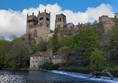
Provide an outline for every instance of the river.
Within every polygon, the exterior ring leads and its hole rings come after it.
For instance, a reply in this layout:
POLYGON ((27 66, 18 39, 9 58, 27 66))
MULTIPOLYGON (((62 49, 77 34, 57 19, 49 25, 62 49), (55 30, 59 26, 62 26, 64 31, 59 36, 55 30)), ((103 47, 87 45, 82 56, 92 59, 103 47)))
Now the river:
POLYGON ((71 72, 55 71, 11 71, 1 70, 0 73, 0 83, 118 83, 118 78, 115 78, 112 80, 108 77, 93 78, 89 78, 89 75, 85 74, 71 72))

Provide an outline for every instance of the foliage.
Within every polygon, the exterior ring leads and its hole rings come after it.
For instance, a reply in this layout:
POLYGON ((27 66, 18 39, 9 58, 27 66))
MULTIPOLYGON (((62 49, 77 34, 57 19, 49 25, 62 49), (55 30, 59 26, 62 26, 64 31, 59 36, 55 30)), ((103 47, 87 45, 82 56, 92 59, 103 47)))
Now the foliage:
POLYGON ((92 52, 94 48, 99 48, 99 47, 96 34, 93 28, 92 28, 85 30, 80 32, 80 33, 75 35, 71 38, 69 38, 67 42, 68 44, 67 45, 71 50, 70 56, 68 57, 69 59, 68 58, 69 61, 67 62, 72 62, 72 64, 76 64, 86 66, 84 65, 89 65, 89 57, 91 54, 91 50, 92 52))
POLYGON ((35 44, 31 45, 31 47, 33 51, 33 53, 39 51, 46 51, 48 47, 47 42, 43 41, 39 41, 41 42, 39 44, 35 44))
POLYGON ((68 55, 70 51, 69 47, 65 46, 61 47, 58 49, 58 54, 63 55, 61 56, 68 55))
POLYGON ((118 24, 118 19, 113 19, 115 20, 115 24, 113 28, 112 26, 112 29, 105 33, 102 40, 101 41, 101 48, 103 51, 107 59, 110 63, 111 64, 118 65, 118 28, 117 30, 118 27, 117 22, 118 24))
POLYGON ((54 70, 58 69, 59 66, 54 64, 50 62, 46 62, 44 63, 38 67, 40 68, 50 70, 54 70))
POLYGON ((114 63, 116 65, 118 65, 118 31, 117 27, 114 27, 111 32, 109 38, 109 44, 107 44, 108 48, 109 46, 108 51, 110 55, 109 56, 110 61, 114 63))
POLYGON ((5 63, 7 68, 14 69, 28 68, 29 66, 29 61, 30 57, 29 59, 31 52, 31 50, 29 46, 26 42, 16 41, 18 42, 13 42, 12 46, 11 47, 7 53, 5 57, 5 63))
POLYGON ((98 49, 95 49, 95 50, 91 52, 90 61, 90 66, 92 70, 100 70, 104 69, 104 68, 106 65, 106 60, 103 54, 103 52, 98 49))
POLYGON ((70 48, 66 46, 62 46, 64 47, 60 47, 57 52, 63 59, 62 63, 67 63, 68 61, 68 56, 70 53, 70 48))
POLYGON ((49 43, 50 46, 54 53, 55 52, 56 52, 59 47, 58 41, 58 37, 56 31, 52 38, 50 38, 49 43))
POLYGON ((8 41, 4 40, 0 40, 0 68, 2 68, 5 64, 5 55, 8 51, 10 47, 11 43, 8 41))
POLYGON ((81 73, 79 72, 85 73, 89 73, 90 69, 89 67, 85 67, 75 66, 71 65, 73 66, 66 66, 64 65, 62 66, 58 69, 63 70, 76 72, 78 72, 81 73))

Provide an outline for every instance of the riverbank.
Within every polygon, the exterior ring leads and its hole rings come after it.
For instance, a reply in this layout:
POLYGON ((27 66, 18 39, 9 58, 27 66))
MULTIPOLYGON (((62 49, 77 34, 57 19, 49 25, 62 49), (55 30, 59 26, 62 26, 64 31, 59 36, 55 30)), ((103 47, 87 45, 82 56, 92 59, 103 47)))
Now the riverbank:
MULTIPOLYGON (((76 72, 81 73, 90 74, 91 70, 92 71, 89 67, 85 67, 73 66, 63 66, 58 69, 60 70, 73 72, 76 72)), ((110 70, 114 77, 118 77, 118 66, 113 66, 115 67, 106 67, 106 69, 110 70)))
MULTIPOLYGON (((41 70, 45 71, 43 70, 59 70, 73 72, 82 73, 86 74, 90 74, 91 71, 93 71, 89 68, 91 67, 87 67, 73 66, 68 66, 54 65, 49 65, 49 63, 47 67, 47 65, 43 65, 43 68, 39 69, 39 72, 41 70)), ((111 75, 112 73, 114 77, 118 77, 118 66, 110 66, 112 67, 107 67, 105 68, 111 71, 111 75)), ((17 69, 13 69, 5 68, 1 70, 15 71, 21 71, 19 70, 27 71, 31 71, 27 68, 17 69)))
POLYGON ((72 66, 63 66, 58 69, 60 70, 68 71, 75 72, 84 73, 89 74, 91 70, 90 69, 89 67, 84 67, 72 66))
POLYGON ((87 82, 103 83, 108 83, 110 81, 111 81, 110 83, 116 83, 118 82, 118 78, 114 77, 112 81, 111 79, 111 77, 103 76, 96 77, 92 77, 90 78, 91 75, 89 74, 85 74, 85 71, 84 73, 76 72, 62 71, 63 70, 58 71, 60 70, 48 70, 32 71, 10 71, 12 70, 8 71, 5 71, 1 70, 0 73, 0 80, 3 81, 5 81, 2 83, 6 82, 7 81, 16 81, 11 83, 16 83, 20 78, 20 81, 23 81, 20 83, 49 83, 47 82, 54 83, 69 83, 67 82, 72 83, 80 83, 82 82, 87 83, 85 82, 89 83, 87 82), (14 79, 18 78, 17 79, 17 80, 14 79), (44 79, 45 77, 45 81, 44 79), (53 82, 50 82, 51 81, 53 82))

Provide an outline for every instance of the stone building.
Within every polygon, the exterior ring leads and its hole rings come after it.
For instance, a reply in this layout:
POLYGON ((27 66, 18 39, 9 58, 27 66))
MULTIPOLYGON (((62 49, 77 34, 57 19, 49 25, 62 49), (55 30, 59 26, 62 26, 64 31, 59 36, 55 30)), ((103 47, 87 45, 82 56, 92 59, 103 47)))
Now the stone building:
POLYGON ((50 54, 47 52, 41 52, 39 51, 35 53, 30 57, 30 70, 38 70, 39 69, 39 65, 43 64, 45 62, 50 62, 50 54))
POLYGON ((105 30, 105 32, 109 30, 111 30, 111 29, 114 25, 114 23, 112 19, 112 18, 109 17, 105 15, 104 15, 100 17, 99 16, 99 21, 101 24, 102 22, 105 30))
POLYGON ((46 11, 46 9, 44 12, 40 12, 40 10, 37 16, 33 15, 35 14, 33 12, 32 15, 28 15, 27 13, 27 21, 26 32, 25 37, 26 35, 26 39, 31 40, 29 39, 33 39, 37 42, 35 43, 39 43, 40 41, 41 40, 48 41, 48 40, 53 34, 50 29, 50 11, 48 14, 46 11))
POLYGON ((55 24, 55 28, 60 28, 64 27, 67 23, 66 20, 66 16, 63 14, 58 14, 57 16, 56 14, 55 24))
POLYGON ((63 60, 61 56, 62 55, 53 55, 51 58, 51 62, 54 64, 59 64, 63 62, 63 60))

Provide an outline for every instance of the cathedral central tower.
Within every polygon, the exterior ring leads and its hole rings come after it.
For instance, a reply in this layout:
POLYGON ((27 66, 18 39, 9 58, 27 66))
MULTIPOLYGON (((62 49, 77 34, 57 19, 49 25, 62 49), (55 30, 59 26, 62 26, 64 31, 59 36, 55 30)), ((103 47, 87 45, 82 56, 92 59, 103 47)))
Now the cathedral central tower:
POLYGON ((27 13, 27 22, 26 33, 28 38, 26 39, 32 39, 33 38, 37 43, 41 41, 39 40, 42 40, 47 41, 49 37, 50 33, 51 35, 50 28, 50 11, 48 14, 46 11, 45 9, 44 12, 40 12, 40 10, 37 16, 33 15, 35 14, 33 12, 32 15, 28 15, 27 13))

